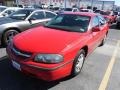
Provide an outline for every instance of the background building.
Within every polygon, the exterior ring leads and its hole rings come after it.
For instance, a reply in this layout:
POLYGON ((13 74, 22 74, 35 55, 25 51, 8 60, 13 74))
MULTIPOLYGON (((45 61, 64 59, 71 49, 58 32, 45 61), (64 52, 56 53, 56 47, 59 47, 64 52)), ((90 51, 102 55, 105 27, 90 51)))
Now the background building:
POLYGON ((109 0, 111 1, 107 0, 0 0, 0 4, 7 5, 7 6, 11 6, 16 3, 16 4, 29 5, 34 5, 34 4, 38 5, 45 4, 47 6, 51 5, 55 6, 59 7, 57 6, 64 7, 72 7, 73 5, 77 5, 80 9, 82 7, 83 8, 87 8, 88 6, 97 7, 98 9, 111 10, 114 8, 115 1, 113 0, 114 1, 109 0))
POLYGON ((14 6, 13 5, 15 1, 16 0, 0 0, 0 5, 10 6, 14 6))

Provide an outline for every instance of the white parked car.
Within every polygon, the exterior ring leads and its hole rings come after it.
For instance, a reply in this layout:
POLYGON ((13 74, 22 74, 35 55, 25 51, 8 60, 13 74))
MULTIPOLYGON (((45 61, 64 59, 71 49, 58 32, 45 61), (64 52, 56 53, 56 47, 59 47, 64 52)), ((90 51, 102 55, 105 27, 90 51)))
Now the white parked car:
POLYGON ((0 12, 4 11, 7 7, 5 6, 0 6, 0 12))
POLYGON ((84 12, 93 12, 93 10, 91 9, 82 9, 79 11, 84 12))
POLYGON ((64 11, 67 12, 79 12, 79 9, 77 8, 65 8, 64 11))
POLYGON ((8 16, 14 12, 22 8, 16 7, 8 7, 1 12, 0 13, 0 17, 4 17, 8 16))

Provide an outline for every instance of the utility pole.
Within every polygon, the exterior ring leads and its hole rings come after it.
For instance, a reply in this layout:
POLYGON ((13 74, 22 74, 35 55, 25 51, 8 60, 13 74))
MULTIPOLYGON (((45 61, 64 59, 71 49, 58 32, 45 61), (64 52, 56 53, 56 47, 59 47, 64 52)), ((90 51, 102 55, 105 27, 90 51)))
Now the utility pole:
POLYGON ((93 0, 91 2, 91 9, 93 9, 93 0))
POLYGON ((49 0, 49 7, 52 3, 51 0, 49 0))
POLYGON ((18 8, 18 0, 15 1, 15 2, 18 8))
POLYGON ((80 5, 80 0, 77 0, 77 7, 81 6, 80 5))
POLYGON ((32 5, 31 0, 29 0, 29 5, 32 5))
POLYGON ((93 0, 91 2, 91 9, 93 9, 93 0))
POLYGON ((83 0, 78 0, 78 4, 77 7, 80 8, 80 2, 83 0))
POLYGON ((64 6, 66 9, 67 0, 64 0, 64 6))
POLYGON ((115 1, 113 1, 113 8, 111 9, 115 10, 115 1))
POLYGON ((102 6, 102 11, 104 9, 105 1, 103 1, 102 6))

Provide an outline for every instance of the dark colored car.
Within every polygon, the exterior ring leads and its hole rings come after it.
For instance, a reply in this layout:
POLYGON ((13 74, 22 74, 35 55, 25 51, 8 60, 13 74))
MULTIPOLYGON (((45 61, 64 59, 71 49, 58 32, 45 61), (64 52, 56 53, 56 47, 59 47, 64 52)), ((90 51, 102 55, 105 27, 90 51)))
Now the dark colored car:
POLYGON ((31 75, 44 80, 49 81, 60 79, 67 76, 71 75, 75 76, 75 75, 79 74, 83 66, 85 59, 97 46, 103 46, 109 29, 108 25, 103 17, 99 15, 92 13, 81 13, 71 12, 67 13, 60 14, 53 19, 44 26, 37 27, 16 35, 8 46, 7 48, 7 52, 10 58, 11 58, 11 62, 14 67, 22 72, 27 73, 25 74, 31 75))
POLYGON ((56 15, 57 14, 50 11, 44 10, 25 9, 21 9, 16 12, 12 14, 8 17, 0 18, 0 45, 7 45, 13 36, 16 35, 16 34, 28 29, 38 26, 42 24, 51 20, 51 18, 55 17, 56 15))
POLYGON ((120 13, 119 13, 116 20, 116 28, 120 28, 120 13))
POLYGON ((104 17, 107 21, 110 25, 111 24, 114 23, 116 19, 113 14, 112 11, 100 11, 100 14, 104 16, 104 17))

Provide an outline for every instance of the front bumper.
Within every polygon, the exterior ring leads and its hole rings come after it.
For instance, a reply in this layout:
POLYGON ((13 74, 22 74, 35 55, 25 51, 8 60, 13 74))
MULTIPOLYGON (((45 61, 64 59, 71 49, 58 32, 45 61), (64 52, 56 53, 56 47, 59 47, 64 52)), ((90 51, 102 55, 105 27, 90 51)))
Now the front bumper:
POLYGON ((17 57, 12 53, 11 49, 7 48, 7 52, 9 57, 10 57, 10 59, 15 61, 16 63, 20 65, 20 69, 18 69, 22 72, 31 76, 33 76, 40 79, 47 81, 51 81, 55 80, 60 79, 67 76, 71 74, 72 66, 73 64, 73 60, 66 62, 61 63, 63 64, 59 64, 54 66, 50 64, 47 64, 46 63, 47 67, 36 65, 33 64, 36 63, 31 60, 24 60, 21 58, 17 57))

